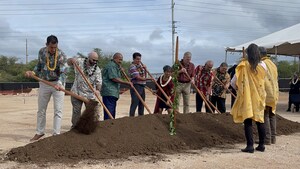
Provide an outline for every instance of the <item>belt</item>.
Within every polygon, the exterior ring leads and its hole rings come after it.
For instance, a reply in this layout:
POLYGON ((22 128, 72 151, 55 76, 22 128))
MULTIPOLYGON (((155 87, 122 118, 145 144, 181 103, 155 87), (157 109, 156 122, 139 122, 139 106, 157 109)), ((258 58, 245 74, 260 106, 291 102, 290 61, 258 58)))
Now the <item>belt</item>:
POLYGON ((190 83, 190 81, 177 81, 180 83, 190 83))

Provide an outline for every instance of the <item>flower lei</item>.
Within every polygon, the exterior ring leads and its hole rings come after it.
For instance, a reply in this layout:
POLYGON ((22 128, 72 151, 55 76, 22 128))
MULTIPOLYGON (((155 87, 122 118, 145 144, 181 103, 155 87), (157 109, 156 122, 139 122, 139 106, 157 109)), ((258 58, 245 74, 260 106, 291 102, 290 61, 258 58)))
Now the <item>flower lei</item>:
POLYGON ((54 64, 52 68, 50 66, 50 61, 49 56, 48 49, 47 47, 46 54, 46 65, 48 69, 48 70, 53 71, 56 69, 58 56, 58 51, 56 48, 54 60, 54 64))
POLYGON ((172 76, 169 76, 169 78, 165 84, 164 85, 162 80, 164 75, 165 74, 163 74, 160 79, 160 83, 162 87, 166 87, 164 86, 168 85, 168 83, 172 80, 172 76))
POLYGON ((294 81, 295 79, 292 80, 292 84, 294 85, 298 82, 299 78, 298 77, 294 83, 294 81))
POLYGON ((84 66, 84 73, 90 77, 93 76, 96 70, 97 66, 97 65, 96 63, 93 67, 93 69, 91 73, 88 72, 87 63, 88 58, 85 58, 83 66, 84 66))

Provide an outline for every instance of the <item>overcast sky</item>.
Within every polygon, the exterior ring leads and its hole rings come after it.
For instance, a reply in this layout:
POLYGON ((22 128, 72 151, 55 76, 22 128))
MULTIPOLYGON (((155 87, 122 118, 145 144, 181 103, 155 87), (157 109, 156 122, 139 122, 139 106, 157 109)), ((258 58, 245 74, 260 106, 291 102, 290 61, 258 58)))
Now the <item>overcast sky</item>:
MULTIPOLYGON (((53 34, 59 38, 59 47, 70 57, 76 56, 77 51, 86 54, 94 48, 101 48, 105 54, 121 52, 126 60, 132 60, 132 53, 137 51, 142 54, 142 60, 148 67, 150 72, 162 72, 162 67, 167 64, 172 64, 172 29, 171 0, 50 0, 0 0, 0 55, 19 57, 21 62, 25 63, 25 46, 27 38, 29 60, 37 59, 38 50, 45 45, 46 37, 53 34)), ((174 0, 174 19, 176 23, 176 34, 179 38, 179 58, 181 59, 184 52, 189 51, 193 53, 192 60, 195 65, 202 64, 209 59, 213 60, 216 67, 225 60, 225 47, 236 46, 293 25, 300 22, 300 0, 272 0, 268 1, 260 0, 245 1, 241 0, 174 0)), ((238 54, 228 54, 228 64, 232 64, 241 56, 238 54)))

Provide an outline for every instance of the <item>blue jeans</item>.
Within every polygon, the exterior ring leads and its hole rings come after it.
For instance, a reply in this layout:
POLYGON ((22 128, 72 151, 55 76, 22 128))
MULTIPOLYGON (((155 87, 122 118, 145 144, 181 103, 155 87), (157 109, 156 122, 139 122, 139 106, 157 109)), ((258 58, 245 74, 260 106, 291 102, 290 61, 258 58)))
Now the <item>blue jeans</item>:
MULTIPOLYGON (((110 112, 113 117, 114 118, 115 118, 116 112, 116 107, 118 98, 113 96, 103 96, 102 99, 104 104, 110 112)), ((103 110, 104 116, 104 120, 106 120, 110 119, 110 118, 106 111, 105 110, 104 108, 103 110)))
MULTIPOLYGON (((141 101, 140 101, 138 97, 133 89, 130 89, 131 98, 131 102, 129 116, 133 117, 134 115, 135 117, 135 111, 138 106, 138 115, 144 115, 144 106, 141 101)), ((136 89, 144 101, 145 101, 145 92, 144 85, 134 84, 135 89, 136 89)))

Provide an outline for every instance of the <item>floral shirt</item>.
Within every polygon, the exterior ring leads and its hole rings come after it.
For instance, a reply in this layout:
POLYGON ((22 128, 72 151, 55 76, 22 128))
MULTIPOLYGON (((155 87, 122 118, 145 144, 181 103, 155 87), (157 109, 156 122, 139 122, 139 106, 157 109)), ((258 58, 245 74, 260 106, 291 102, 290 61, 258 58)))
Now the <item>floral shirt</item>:
POLYGON ((214 71, 213 75, 214 73, 215 75, 223 84, 222 84, 215 78, 214 78, 212 86, 212 94, 213 96, 217 96, 222 98, 226 98, 226 88, 225 90, 224 85, 229 85, 230 81, 230 77, 229 73, 225 72, 227 73, 221 73, 219 68, 218 68, 214 71))
MULTIPOLYGON (((79 67, 84 73, 86 77, 94 88, 95 90, 96 86, 98 86, 102 84, 101 70, 100 69, 97 65, 91 66, 87 65, 88 59, 89 58, 77 58, 76 62, 79 67)), ((82 76, 77 70, 78 69, 74 68, 75 74, 75 78, 71 91, 79 95, 89 99, 95 99, 95 96, 93 92, 85 81, 82 76)))
POLYGON ((65 83, 65 65, 67 58, 65 54, 59 49, 57 49, 57 59, 55 56, 56 54, 50 54, 47 49, 47 47, 44 47, 39 50, 38 58, 38 62, 33 71, 34 71, 36 75, 40 77, 42 79, 49 81, 58 81, 59 84, 64 85, 65 83), (47 65, 47 55, 49 59, 49 63, 47 65))
POLYGON ((206 70, 203 65, 202 67, 200 65, 196 67, 195 72, 196 77, 196 81, 195 81, 198 88, 204 95, 211 95, 211 88, 213 75, 211 70, 206 70))

